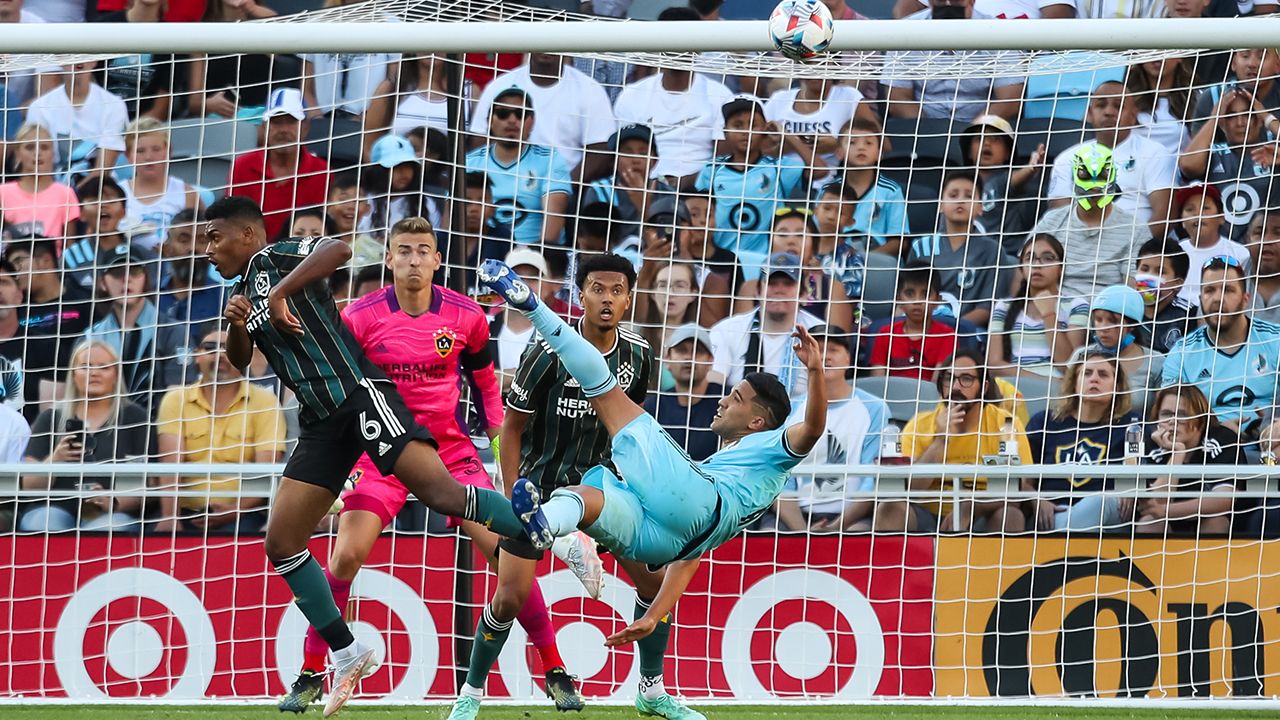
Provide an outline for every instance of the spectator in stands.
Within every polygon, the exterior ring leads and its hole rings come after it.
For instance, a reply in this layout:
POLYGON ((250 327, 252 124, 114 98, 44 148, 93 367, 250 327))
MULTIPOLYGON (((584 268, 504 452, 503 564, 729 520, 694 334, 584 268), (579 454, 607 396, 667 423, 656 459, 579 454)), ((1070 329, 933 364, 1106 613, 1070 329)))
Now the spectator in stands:
POLYGON ((150 409, 153 392, 162 392, 170 386, 183 383, 187 369, 184 365, 191 342, 189 330, 185 326, 161 321, 152 290, 155 282, 156 260, 138 250, 130 251, 121 246, 114 257, 101 269, 98 282, 98 292, 104 306, 99 313, 100 318, 87 330, 87 338, 110 346, 120 358, 120 373, 125 388, 142 407, 150 409))
POLYGON ((838 322, 828 323, 843 327, 855 328, 859 313, 856 305, 861 297, 866 258, 867 242, 865 238, 854 239, 844 233, 853 222, 857 199, 840 178, 833 182, 826 183, 819 191, 813 212, 815 230, 807 252, 833 283, 840 284, 848 304, 848 316, 834 319, 844 321, 843 326, 838 322))
POLYGON ((1044 193, 1045 175, 1042 168, 1046 155, 1045 145, 1039 144, 1024 166, 1013 167, 1015 136, 1012 125, 1002 117, 988 114, 977 117, 966 129, 960 140, 963 158, 966 164, 976 168, 981 187, 982 212, 977 221, 983 232, 996 238, 1006 253, 1016 253, 1036 221, 1044 193))
POLYGON ((803 397, 807 391, 807 380, 794 353, 792 334, 797 324, 809 328, 821 324, 821 319, 801 309, 799 299, 801 269, 799 256, 788 253, 780 253, 769 258, 764 271, 766 282, 760 294, 760 304, 757 309, 728 317, 711 328, 714 362, 713 371, 723 378, 726 388, 734 385, 747 373, 761 371, 777 375, 793 399, 803 397))
MULTIPOLYGON (((804 208, 784 207, 778 209, 773 218, 769 249, 770 254, 789 253, 801 258, 801 305, 803 309, 831 324, 840 322, 842 327, 852 326, 855 315, 855 304, 847 293, 847 285, 836 276, 837 268, 832 258, 822 258, 817 255, 815 238, 819 233, 814 213, 804 208)), ((844 277, 860 289, 860 264, 862 257, 842 257, 846 267, 840 268, 844 277)), ((758 280, 744 284, 743 293, 751 297, 758 294, 758 280)), ((850 252, 842 247, 841 252, 850 252)))
MULTIPOLYGON (((210 115, 224 118, 255 117, 267 105, 270 92, 283 85, 298 86, 300 73, 294 57, 285 55, 249 54, 195 55, 190 63, 188 83, 191 95, 189 114, 195 117, 210 115)), ((278 14, 270 8, 253 0, 207 0, 203 22, 237 22, 268 18, 278 14)))
MULTIPOLYGON (((1014 76, 978 77, 970 74, 952 72, 951 77, 959 79, 945 79, 945 66, 950 62, 967 64, 983 58, 994 64, 1012 66, 1022 62, 1021 52, 1012 51, 975 51, 941 55, 932 51, 894 51, 886 54, 882 82, 888 86, 888 112, 891 117, 914 118, 919 117, 943 119, 966 123, 983 114, 994 114, 1011 120, 1019 116, 1025 80, 1014 76), (944 75, 930 79, 908 79, 927 63, 931 76, 944 75)), ((929 7, 907 16, 904 20, 990 19, 987 14, 974 11, 974 0, 929 0, 929 7)))
MULTIPOLYGON (((0 258, 0 370, 6 370, 5 383, 7 389, 5 403, 16 410, 24 410, 26 395, 35 393, 25 389, 24 369, 29 367, 26 357, 32 350, 25 331, 26 307, 16 270, 10 262, 0 258), (8 387, 12 384, 17 384, 17 388, 8 387)), ((29 408, 27 413, 34 417, 35 409, 29 408)))
POLYGON ((475 270, 484 259, 502 259, 511 249, 511 227, 497 222, 488 177, 482 172, 465 172, 463 179, 464 196, 458 199, 461 209, 462 222, 446 231, 437 229, 437 246, 447 265, 463 268, 465 278, 464 284, 468 291, 481 292, 476 287, 475 270), (455 240, 463 246, 459 249, 451 245, 455 240))
POLYGON ((1194 385, 1207 397, 1218 422, 1247 439, 1257 439, 1267 412, 1275 406, 1277 371, 1280 366, 1280 327, 1249 316, 1250 298, 1247 291, 1245 270, 1240 262, 1229 256, 1211 259, 1203 265, 1200 304, 1204 324, 1180 340, 1170 351, 1163 365, 1161 384, 1166 387, 1179 384, 1194 385))
POLYGON ((616 125, 609 98, 600 84, 565 61, 565 56, 552 53, 530 53, 526 64, 496 77, 479 96, 470 123, 470 133, 483 136, 489 128, 490 110, 498 96, 513 88, 521 89, 530 100, 532 109, 539 119, 528 138, 529 142, 553 149, 571 171, 577 170, 589 178, 597 177, 607 168, 606 145, 616 125))
POLYGON ((320 237, 324 235, 324 229, 325 213, 317 208, 300 210, 294 213, 292 223, 287 237, 294 238, 320 237))
POLYGON ((204 250, 207 246, 204 218, 193 209, 184 209, 174 216, 169 226, 165 243, 161 247, 161 268, 157 308, 167 322, 180 324, 189 330, 193 344, 198 338, 199 328, 206 323, 221 318, 225 303, 225 284, 212 268, 204 250))
MULTIPOLYGON (((1253 260, 1253 275, 1250 296, 1251 300, 1250 311, 1252 318, 1280 324, 1280 212, 1278 208, 1255 214, 1250 226, 1250 249, 1253 260)), ((1273 202, 1268 204, 1274 208, 1277 204, 1273 202)))
POLYGON ((554 149, 529 142, 536 117, 528 95, 518 88, 508 88, 494 96, 488 117, 489 126, 488 143, 469 152, 466 157, 466 172, 484 172, 488 179, 498 222, 512 226, 513 241, 524 244, 560 245, 571 193, 570 169, 554 149))
POLYGON ((1065 364, 1086 339, 1090 308, 1087 300, 1062 294, 1061 286, 1063 246, 1051 235, 1036 235, 1025 243, 1021 255, 1022 281, 1010 299, 997 301, 993 306, 986 345, 988 371, 998 376, 1016 376, 1026 373, 1048 376, 1058 375, 1056 367, 1065 364))
POLYGON ((1196 327, 1200 314, 1197 305, 1182 296, 1181 289, 1188 273, 1189 260, 1182 248, 1172 240, 1151 238, 1139 248, 1133 284, 1142 294, 1145 305, 1144 331, 1154 352, 1165 354, 1183 337, 1196 327))
MULTIPOLYGON (((1022 421, 999 406, 1004 399, 993 376, 989 374, 977 350, 962 349, 946 362, 935 378, 941 401, 934 410, 919 413, 907 423, 902 435, 904 453, 916 463, 983 464, 986 458, 1000 456, 1000 445, 1007 434, 1014 434, 1018 460, 1025 465, 1032 461, 1032 453, 1022 421)), ((1016 503, 1006 500, 976 501, 960 499, 960 516, 953 516, 951 497, 945 501, 911 505, 906 501, 879 501, 874 511, 874 529, 879 532, 932 531, 937 527, 944 531, 1019 532, 1025 528, 1025 517, 1016 503), (937 518, 945 509, 946 513, 940 524, 937 518)), ((911 489, 947 491, 942 478, 915 478, 908 483, 911 489)), ((963 480, 963 489, 986 490, 987 478, 963 480)))
MULTIPOLYGON (((147 116, 163 122, 170 118, 173 106, 174 93, 183 93, 186 77, 175 78, 175 59, 173 54, 142 53, 114 57, 105 61, 105 90, 125 101, 130 119, 147 116)), ((90 22, 123 23, 140 23, 161 22, 167 10, 171 14, 181 4, 167 0, 128 0, 122 9, 103 12, 101 7, 90 22)), ((200 2, 202 12, 204 2, 200 2)))
POLYGON ((1238 89, 1243 90, 1259 102, 1266 111, 1273 114, 1280 113, 1280 83, 1275 82, 1280 75, 1280 51, 1273 48, 1261 49, 1237 49, 1231 55, 1230 70, 1224 82, 1218 77, 1208 77, 1204 79, 1215 84, 1204 89, 1199 95, 1195 103, 1194 116, 1196 120, 1191 129, 1192 133, 1199 133, 1201 123, 1205 122, 1216 114, 1216 109, 1225 96, 1238 89))
MULTIPOLYGON (((1125 436, 1129 426, 1142 423, 1140 416, 1132 410, 1126 373, 1111 355, 1095 350, 1087 350, 1071 360, 1062 381, 1062 389, 1048 411, 1039 412, 1029 422, 1027 432, 1032 459, 1042 465, 1113 464, 1126 460, 1125 436)), ((1115 482, 1101 478, 1027 477, 1022 480, 1022 490, 1062 494, 1039 498, 1029 503, 1036 511, 1027 513, 1037 530, 1067 530, 1071 531, 1112 530, 1133 521, 1134 499, 1111 494, 1115 482)))
MULTIPOLYGON (((996 19, 1068 19, 1076 17, 1076 0, 1008 0, 977 0, 974 6, 975 10, 996 19)), ((916 12, 929 5, 926 0, 896 0, 893 10, 894 18, 901 18, 916 12)), ((828 4, 833 0, 822 0, 828 4)), ((834 0, 839 3, 844 0, 834 0)))
MULTIPOLYGON (((359 218, 359 228, 385 246, 387 232, 396 222, 406 217, 426 217, 434 224, 441 220, 440 205, 424 185, 423 165, 411 143, 398 135, 386 135, 374 143, 370 159, 373 165, 365 170, 361 181, 367 194, 367 211, 359 218)), ((444 188, 437 188, 434 194, 442 199, 448 193, 444 188)), ((330 191, 332 205, 333 187, 330 191)))
POLYGON ((670 385, 664 380, 659 391, 649 395, 644 407, 667 431, 675 442, 697 461, 704 460, 719 449, 720 440, 710 429, 710 424, 719 411, 718 404, 725 394, 723 386, 711 371, 714 360, 712 340, 710 332, 694 322, 675 327, 667 337, 663 352, 662 374, 669 377, 670 385))
POLYGON ((1221 195, 1213 185, 1200 183, 1177 190, 1174 200, 1173 211, 1179 222, 1180 247, 1189 258, 1189 273, 1183 284, 1181 295, 1184 299, 1194 302, 1199 296, 1200 270, 1204 263, 1211 258, 1223 255, 1233 256, 1247 267, 1251 259, 1247 248, 1222 234, 1224 208, 1221 195))
POLYGON ((1190 139, 1188 126, 1193 114, 1198 92, 1192 66, 1200 62, 1198 58, 1169 57, 1131 66, 1126 75, 1126 93, 1138 107, 1137 120, 1139 124, 1134 133, 1155 142, 1174 155, 1180 154, 1190 139))
POLYGON ((393 68, 390 76, 377 85, 364 117, 365 129, 365 154, 370 156, 374 141, 386 136, 388 129, 391 135, 405 137, 414 129, 425 127, 447 134, 450 129, 448 110, 448 74, 445 56, 430 53, 418 54, 404 54, 397 69, 393 68))
POLYGON ((392 87, 383 85, 391 80, 400 57, 400 53, 307 53, 299 56, 303 63, 302 90, 307 113, 313 117, 326 115, 353 123, 363 123, 365 114, 377 98, 387 97, 378 91, 385 89, 389 95, 392 87))
POLYGON ((91 176, 80 183, 75 190, 80 202, 79 231, 72 234, 80 239, 64 244, 62 256, 63 267, 66 272, 66 282, 90 293, 95 285, 97 268, 121 246, 128 241, 120 227, 126 213, 126 202, 124 190, 108 176, 91 176))
POLYGON ((1092 300, 1090 314, 1090 343, 1076 355, 1089 349, 1115 358, 1133 385, 1140 389, 1145 388, 1153 376, 1158 378, 1163 357, 1145 347, 1147 340, 1142 331, 1145 321, 1145 305, 1142 295, 1129 285, 1116 285, 1102 288, 1092 300))
POLYGON ((863 101, 863 95, 856 87, 821 78, 806 78, 798 81, 798 86, 774 92, 763 107, 767 120, 781 128, 783 135, 783 152, 794 156, 811 169, 812 176, 821 177, 837 164, 836 154, 842 129, 856 116, 872 120, 878 120, 872 107, 863 101))
POLYGON ((329 182, 328 195, 325 207, 324 235, 346 242, 353 249, 350 264, 357 272, 364 267, 383 264, 386 257, 386 244, 359 229, 361 217, 367 210, 368 205, 365 201, 361 191, 358 172, 354 170, 344 170, 332 175, 329 182))
MULTIPOLYGON (((631 83, 622 89, 615 102, 614 111, 618 125, 641 124, 653 129, 659 160, 653 172, 673 185, 683 185, 682 179, 689 181, 713 159, 716 142, 723 139, 724 120, 721 109, 734 98, 732 92, 720 82, 691 71, 663 68, 648 77, 631 83)), ((698 20, 697 14, 686 7, 665 9, 657 18, 661 21, 698 20)))
MULTIPOLYGON (((18 463, 23 461, 31 435, 29 424, 25 417, 16 409, 9 404, 11 393, 20 404, 22 392, 23 382, 21 371, 15 367, 7 360, 0 358, 0 463, 18 463)), ((16 503, 11 501, 0 503, 0 533, 7 533, 13 531, 16 503)))
POLYGON ((771 222, 776 209, 807 179, 808 171, 797 158, 766 155, 759 146, 769 126, 762 107, 754 98, 740 97, 725 104, 723 110, 726 153, 715 158, 702 169, 693 185, 699 192, 711 192, 717 200, 715 244, 734 252, 744 264, 759 263, 767 256, 771 222))
POLYGON ((651 347, 666 348, 670 337, 677 327, 698 323, 699 303, 695 266, 689 262, 671 260, 669 254, 663 254, 660 246, 651 246, 646 250, 643 262, 637 276, 637 293, 633 318, 651 347))
MULTIPOLYGON (((1273 131, 1280 132, 1280 122, 1243 88, 1237 88, 1224 94, 1210 115, 1191 139, 1178 161, 1182 175, 1196 183, 1206 182, 1216 190, 1214 198, 1220 214, 1224 208, 1231 208, 1224 216, 1213 220, 1217 226, 1226 225, 1225 233, 1240 243, 1246 239, 1249 223, 1271 193, 1276 180, 1277 153, 1273 131)), ((1184 199, 1190 199, 1193 186, 1184 189, 1184 199)), ((1192 255, 1193 276, 1197 258, 1192 255)), ((1174 213, 1181 208, 1175 202, 1174 213)), ((1207 243, 1217 238, 1205 237, 1207 243)), ((1198 191, 1199 196, 1208 191, 1198 191)))
POLYGON ((904 190, 897 182, 880 174, 879 169, 884 145, 883 128, 878 122, 856 117, 843 130, 844 141, 841 150, 842 183, 856 199, 853 222, 844 232, 868 236, 873 250, 897 257, 900 252, 902 238, 910 233, 904 190))
MULTIPOLYGON (((24 110, 32 97, 36 94, 37 72, 49 72, 47 68, 33 68, 0 72, 0 140, 10 140, 23 122, 24 110)), ((0 4, 0 23, 45 23, 46 19, 24 7, 24 0, 10 0, 0 4)), ((35 65, 36 57, 28 56, 10 56, 10 61, 17 65, 25 61, 35 65)), ((5 152, 5 148, 0 147, 0 157, 5 152)))
MULTIPOLYGON (((1175 384, 1159 389, 1151 404, 1145 462, 1158 465, 1179 466, 1189 465, 1248 464, 1241 439, 1232 428, 1220 423, 1216 412, 1211 412, 1209 402, 1196 385, 1175 384)), ((1187 498, 1149 497, 1139 500, 1137 532, 1166 536, 1171 533, 1205 534, 1230 532, 1236 485, 1230 477, 1165 477, 1152 480, 1150 490, 1166 489, 1179 492, 1199 492, 1202 496, 1187 498)))
MULTIPOLYGON (((849 477, 847 473, 811 474, 806 465, 875 464, 879 458, 881 433, 889 419, 888 409, 883 400, 853 387, 853 356, 851 352, 852 337, 846 329, 823 324, 810 330, 824 351, 824 380, 828 395, 828 416, 823 438, 796 468, 775 507, 781 528, 794 531, 839 532, 870 517, 874 505, 871 497, 854 499, 852 492, 872 493, 876 489, 873 477, 849 477)), ((793 422, 803 413, 803 402, 795 402, 793 406, 793 422)))
MULTIPOLYGON (((285 422, 279 403, 271 391, 247 381, 226 357, 226 332, 216 328, 204 334, 194 359, 200 374, 195 384, 174 388, 163 396, 156 420, 157 444, 160 462, 209 463, 277 463, 283 460, 285 445, 285 422)), ((205 480, 172 477, 158 482, 157 487, 204 491, 205 497, 165 497, 158 532, 177 530, 250 533, 260 531, 265 523, 265 498, 241 496, 240 476, 234 474, 205 480)))
POLYGON ((27 110, 27 122, 45 127, 57 138, 69 138, 76 147, 72 154, 88 159, 92 155, 94 167, 101 171, 107 171, 114 167, 119 154, 125 150, 123 132, 130 119, 124 101, 97 83, 98 65, 97 61, 86 61, 62 67, 64 74, 61 84, 32 101, 27 110))
POLYGON ((619 229, 619 234, 624 237, 639 234, 639 228, 649 203, 660 195, 673 192, 674 188, 660 178, 654 177, 654 169, 658 160, 656 147, 651 129, 643 125, 627 125, 618 129, 609 139, 607 146, 613 160, 609 176, 588 183, 582 190, 582 205, 601 203, 610 208, 609 217, 619 229))
POLYGON ((692 193, 679 202, 674 198, 660 198, 653 203, 646 218, 646 225, 655 228, 675 227, 679 255, 699 265, 700 324, 707 328, 734 312, 734 299, 738 299, 740 306, 735 310, 744 312, 754 307, 754 297, 744 297, 740 291, 745 281, 742 267, 734 253, 715 244, 713 225, 716 213, 715 200, 709 193, 692 193), (660 212, 668 203, 673 210, 660 212))
POLYGON ((888 375, 928 380, 957 350, 956 328, 933 315, 940 301, 939 282, 936 271, 927 265, 909 265, 898 273, 893 316, 903 318, 883 327, 873 340, 871 352, 872 375, 888 375))
POLYGON ((13 141, 15 148, 9 153, 10 171, 7 176, 11 180, 0 185, 0 216, 5 224, 31 223, 31 233, 57 240, 67 237, 72 228, 70 224, 79 218, 79 201, 71 187, 56 181, 55 161, 57 152, 52 136, 43 126, 27 124, 19 129, 13 141))
POLYGON ((150 251, 155 251, 166 238, 169 222, 184 209, 199 208, 199 194, 191 185, 169 173, 170 139, 168 130, 161 122, 149 117, 143 117, 131 124, 126 131, 125 142, 127 158, 132 167, 132 177, 121 182, 120 187, 125 196, 126 214, 121 226, 128 229, 131 243, 150 251))
MULTIPOLYGON (((1134 216, 1136 226, 1149 225, 1151 235, 1162 238, 1167 232, 1172 190, 1177 178, 1176 156, 1157 143, 1133 131, 1138 125, 1139 101, 1127 95, 1123 82, 1108 80, 1099 84, 1091 95, 1086 117, 1095 134, 1095 139, 1078 144, 1063 151, 1054 159, 1049 189, 1051 208, 1069 204, 1074 196, 1073 179, 1078 184, 1079 178, 1072 174, 1081 151, 1093 147, 1105 148, 1112 156, 1117 188, 1114 204, 1134 216)), ((1131 231, 1141 237, 1148 233, 1135 226, 1131 231)))
POLYGON ((8 244, 2 257, 14 267, 20 288, 25 295, 26 302, 21 323, 27 340, 22 359, 29 410, 32 418, 42 402, 51 400, 56 396, 57 370, 66 367, 72 350, 90 324, 93 308, 87 293, 75 286, 64 285, 58 266, 55 243, 48 239, 35 238, 8 244))
POLYGON ((1034 235, 1051 235, 1064 247, 1062 291, 1072 297, 1091 297, 1097 288, 1122 283, 1132 257, 1133 236, 1144 234, 1134 216, 1116 203, 1118 191, 1115 163, 1110 149, 1096 143, 1077 147, 1071 160, 1070 178, 1073 184, 1074 202, 1048 210, 1036 225, 1034 235))
MULTIPOLYGON (((120 358, 111 345, 89 340, 72 353, 62 396, 52 408, 41 412, 32 426, 32 437, 26 453, 26 463, 103 463, 125 461, 144 462, 156 444, 146 410, 128 399, 120 358)), ((81 499, 38 501, 26 504, 18 524, 19 530, 25 532, 53 532, 77 529, 127 531, 134 528, 141 505, 140 497, 115 497, 107 493, 113 486, 113 476, 56 477, 32 473, 22 477, 22 489, 54 492, 79 489, 91 493, 81 499)))
POLYGON ((958 302, 960 317, 981 326, 987 326, 993 302, 1009 296, 1015 260, 1004 253, 998 241, 982 233, 975 223, 982 210, 982 186, 980 177, 960 172, 952 172, 943 178, 939 208, 939 233, 912 239, 907 258, 907 262, 928 265, 934 269, 939 282, 939 292, 948 294, 958 302))
POLYGON ((304 132, 305 116, 301 93, 293 88, 282 88, 271 92, 264 115, 266 126, 264 147, 236 156, 231 170, 229 195, 249 197, 263 208, 267 237, 276 237, 297 208, 320 207, 326 201, 329 168, 327 163, 299 144, 304 132))

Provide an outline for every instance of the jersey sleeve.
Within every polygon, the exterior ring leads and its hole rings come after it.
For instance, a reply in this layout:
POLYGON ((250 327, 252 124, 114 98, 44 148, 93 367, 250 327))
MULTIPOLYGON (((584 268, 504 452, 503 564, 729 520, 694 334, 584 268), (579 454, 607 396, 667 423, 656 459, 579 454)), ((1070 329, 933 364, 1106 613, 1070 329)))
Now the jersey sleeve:
POLYGON ((766 446, 769 451, 766 455, 765 461, 768 465, 784 471, 790 470, 800 463, 807 455, 807 453, 801 453, 794 450, 790 447, 788 437, 788 430, 796 424, 784 425, 772 431, 774 437, 770 438, 766 446))
POLYGON ((1161 371, 1160 387, 1166 387, 1181 381, 1183 365, 1185 357, 1185 337, 1171 348, 1165 358, 1161 371))
POLYGON ((1070 158, 1076 148, 1072 147, 1060 153, 1054 160, 1051 170, 1048 197, 1053 198, 1071 197, 1070 158))
POLYGON ((507 407, 515 411, 530 415, 538 409, 545 394, 547 383, 554 381, 557 359, 538 342, 528 348, 522 357, 506 399, 507 407))
POLYGON ((789 197, 801 183, 805 170, 805 165, 798 157, 791 155, 786 155, 779 160, 779 192, 781 198, 789 197))
POLYGON ((485 428, 500 428, 503 416, 503 407, 501 385, 495 372, 487 321, 482 312, 471 313, 471 321, 462 360, 462 369, 468 374, 471 383, 478 396, 475 403, 485 428))
POLYGON ((711 188, 712 180, 714 173, 714 160, 705 165, 699 172, 695 180, 694 186, 697 191, 702 192, 706 192, 711 188))

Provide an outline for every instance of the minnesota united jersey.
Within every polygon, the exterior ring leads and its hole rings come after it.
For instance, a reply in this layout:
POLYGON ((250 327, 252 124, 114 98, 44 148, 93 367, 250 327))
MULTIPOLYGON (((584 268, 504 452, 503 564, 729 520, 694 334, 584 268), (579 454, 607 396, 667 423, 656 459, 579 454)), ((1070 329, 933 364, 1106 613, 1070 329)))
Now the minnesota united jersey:
POLYGON ((546 199, 550 194, 561 193, 568 195, 572 193, 570 170, 561 157, 548 147, 526 144, 522 152, 513 163, 506 165, 493 156, 491 143, 470 151, 466 157, 466 171, 471 172, 484 172, 489 181, 493 200, 496 207, 495 220, 511 227, 514 241, 526 244, 537 244, 542 238, 546 199))
POLYGON ((1280 325, 1252 319, 1246 343, 1230 353, 1218 349, 1211 340, 1206 325, 1198 328, 1180 340, 1170 351, 1163 366, 1162 385, 1167 386, 1176 383, 1191 383, 1204 391, 1217 418, 1221 421, 1243 420, 1246 425, 1257 419, 1257 412, 1269 410, 1274 403, 1280 360, 1280 325))
POLYGON ((1272 168, 1256 161, 1251 157, 1245 157, 1240 149, 1224 142, 1215 142, 1210 150, 1210 164, 1206 182, 1217 187, 1222 197, 1223 216, 1226 226, 1225 231, 1232 239, 1242 243, 1247 242, 1248 227, 1255 213, 1263 207, 1265 200, 1269 197, 1274 180, 1272 168))
POLYGON ((743 171, 730 164, 730 156, 718 156, 705 166, 696 179, 696 188, 701 191, 710 191, 716 202, 716 231, 714 240, 717 245, 736 253, 753 253, 760 256, 767 255, 769 248, 769 235, 775 211, 795 190, 803 177, 804 165, 798 158, 763 156, 743 171))

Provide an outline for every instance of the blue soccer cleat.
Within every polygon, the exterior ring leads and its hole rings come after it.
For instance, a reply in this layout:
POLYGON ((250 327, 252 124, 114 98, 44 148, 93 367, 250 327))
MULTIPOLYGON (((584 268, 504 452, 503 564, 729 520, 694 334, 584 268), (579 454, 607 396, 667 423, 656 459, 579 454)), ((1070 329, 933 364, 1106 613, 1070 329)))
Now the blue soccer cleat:
POLYGON ((530 312, 538 306, 538 299, 527 285, 503 262, 493 259, 483 261, 478 271, 478 277, 481 282, 503 297, 506 302, 514 308, 526 312, 530 312))
POLYGON ((551 547, 555 539, 548 522, 540 507, 540 496, 537 486, 526 478, 520 478, 513 486, 511 497, 513 510, 524 527, 531 543, 537 550, 545 550, 551 547))

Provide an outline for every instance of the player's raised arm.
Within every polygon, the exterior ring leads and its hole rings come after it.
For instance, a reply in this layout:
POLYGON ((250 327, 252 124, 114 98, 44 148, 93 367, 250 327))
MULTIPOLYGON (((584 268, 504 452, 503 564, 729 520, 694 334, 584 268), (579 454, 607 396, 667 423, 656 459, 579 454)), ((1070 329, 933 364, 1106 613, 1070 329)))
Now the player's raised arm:
POLYGON ((828 401, 825 385, 822 350, 815 338, 803 326, 797 326, 793 336, 797 342, 796 351, 797 358, 807 367, 808 391, 803 421, 787 429, 787 445, 798 454, 807 455, 821 438, 826 426, 828 401))
POLYGON ((350 246, 343 242, 332 238, 324 238, 319 240, 302 261, 291 271, 269 293, 270 316, 272 324, 282 331, 298 335, 303 333, 302 324, 291 314, 286 300, 312 283, 325 280, 348 262, 353 254, 350 246))
POLYGON ((686 560, 678 561, 668 565, 659 592, 646 613, 640 618, 622 630, 607 638, 605 645, 612 647, 636 641, 648 636, 660 622, 664 622, 696 573, 700 562, 700 556, 686 560))

